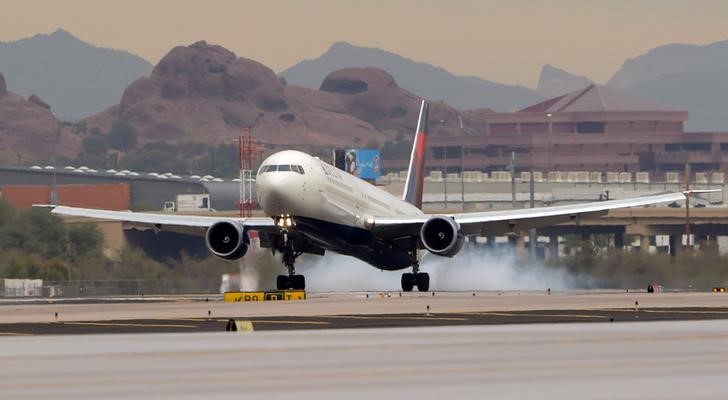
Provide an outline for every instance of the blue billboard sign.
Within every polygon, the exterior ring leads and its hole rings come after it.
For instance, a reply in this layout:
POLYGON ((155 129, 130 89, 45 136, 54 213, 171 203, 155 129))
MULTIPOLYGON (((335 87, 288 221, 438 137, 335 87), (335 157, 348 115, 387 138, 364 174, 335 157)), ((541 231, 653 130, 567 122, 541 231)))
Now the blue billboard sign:
POLYGON ((367 149, 345 149, 345 171, 364 180, 375 180, 381 176, 381 159, 379 150, 367 149))

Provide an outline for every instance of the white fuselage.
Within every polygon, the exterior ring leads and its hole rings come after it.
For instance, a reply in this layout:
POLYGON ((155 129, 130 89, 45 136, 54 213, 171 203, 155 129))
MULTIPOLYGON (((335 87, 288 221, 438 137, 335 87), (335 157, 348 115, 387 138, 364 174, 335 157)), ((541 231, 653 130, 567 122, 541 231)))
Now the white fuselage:
POLYGON ((363 228, 367 228, 367 220, 377 216, 401 216, 423 214, 418 208, 348 173, 303 152, 289 150, 276 153, 264 160, 256 176, 256 188, 258 203, 268 216, 281 216, 304 217, 347 226, 363 228))

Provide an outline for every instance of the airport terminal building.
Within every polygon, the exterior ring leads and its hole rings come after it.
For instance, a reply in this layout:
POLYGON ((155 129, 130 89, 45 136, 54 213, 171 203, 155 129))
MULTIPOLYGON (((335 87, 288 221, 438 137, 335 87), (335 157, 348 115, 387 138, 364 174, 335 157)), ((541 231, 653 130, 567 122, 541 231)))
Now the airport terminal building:
MULTIPOLYGON (((614 172, 648 172, 654 180, 661 180, 666 172, 683 171, 686 163, 696 172, 715 172, 728 170, 728 133, 700 132, 688 133, 682 130, 689 113, 638 99, 601 85, 593 84, 580 90, 546 100, 514 112, 486 114, 485 131, 471 136, 430 136, 428 143, 431 153, 427 161, 427 169, 431 171, 446 170, 451 173, 463 171, 479 171, 486 172, 507 170, 514 154, 516 171, 567 171, 614 172)), ((406 169, 408 159, 384 160, 383 168, 387 173, 406 169)))

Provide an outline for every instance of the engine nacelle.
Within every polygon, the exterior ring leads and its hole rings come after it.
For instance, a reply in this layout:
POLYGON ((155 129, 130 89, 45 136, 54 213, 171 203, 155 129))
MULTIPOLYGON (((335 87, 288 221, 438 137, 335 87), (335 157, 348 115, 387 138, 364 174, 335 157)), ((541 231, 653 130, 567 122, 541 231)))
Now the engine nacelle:
POLYGON ((432 253, 441 256, 448 257, 452 257, 459 253, 464 244, 464 235, 459 224, 451 218, 443 216, 435 216, 426 221, 421 227, 420 236, 421 241, 425 248, 432 253))
POLYGON ((210 252, 216 256, 228 260, 235 260, 239 259, 245 255, 248 249, 250 242, 249 236, 243 225, 230 221, 221 221, 215 223, 207 229, 205 238, 207 246, 210 252))

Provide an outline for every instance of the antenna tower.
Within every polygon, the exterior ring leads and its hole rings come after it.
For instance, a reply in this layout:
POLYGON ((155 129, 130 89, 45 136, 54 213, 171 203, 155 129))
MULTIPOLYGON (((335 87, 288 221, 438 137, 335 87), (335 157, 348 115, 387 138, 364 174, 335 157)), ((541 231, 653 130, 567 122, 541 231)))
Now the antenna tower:
POLYGON ((256 153, 258 151, 252 140, 249 128, 244 128, 243 133, 239 138, 240 169, 240 173, 239 177, 240 181, 239 188, 240 186, 239 201, 240 217, 251 217, 253 208, 257 205, 253 193, 254 179, 253 171, 256 153))

